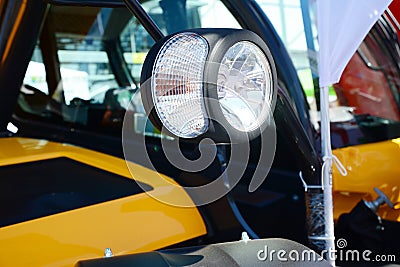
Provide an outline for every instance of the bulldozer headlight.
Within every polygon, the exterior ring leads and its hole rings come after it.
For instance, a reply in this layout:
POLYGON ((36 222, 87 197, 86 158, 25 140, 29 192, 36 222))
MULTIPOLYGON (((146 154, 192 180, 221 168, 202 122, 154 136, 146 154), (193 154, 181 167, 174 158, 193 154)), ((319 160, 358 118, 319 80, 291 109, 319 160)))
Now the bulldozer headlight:
POLYGON ((150 119, 155 126, 164 132, 173 136, 188 139, 192 139, 209 137, 217 142, 239 142, 252 139, 258 136, 272 118, 272 113, 276 92, 276 72, 272 57, 266 44, 255 34, 246 30, 222 29, 195 29, 188 32, 181 32, 166 37, 155 44, 146 57, 141 77, 141 91, 144 107, 150 119))

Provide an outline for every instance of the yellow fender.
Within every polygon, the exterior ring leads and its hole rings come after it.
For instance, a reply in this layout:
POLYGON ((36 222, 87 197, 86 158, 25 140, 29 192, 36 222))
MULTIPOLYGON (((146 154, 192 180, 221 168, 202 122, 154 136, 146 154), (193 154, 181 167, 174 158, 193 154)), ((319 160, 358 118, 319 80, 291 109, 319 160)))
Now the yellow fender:
MULTIPOLYGON (((197 208, 181 208, 162 203, 144 193, 134 195, 60 213, 0 228, 0 266, 73 266, 77 260, 104 257, 105 248, 111 248, 114 255, 155 250, 206 234, 206 227, 197 208)), ((73 146, 40 140, 21 138, 1 138, 0 143, 0 166, 64 157, 131 179, 150 185, 158 194, 172 198, 177 198, 191 200, 184 190, 179 187, 172 187, 169 191, 165 184, 159 184, 158 179, 151 179, 156 175, 161 175, 153 171, 132 163, 131 169, 134 173, 130 173, 124 160, 101 153, 73 146)), ((176 184, 171 178, 164 177, 169 183, 176 184)))
MULTIPOLYGON (((375 199, 377 195, 372 188, 376 187, 382 190, 396 206, 400 201, 400 164, 399 160, 400 156, 400 138, 392 140, 348 147, 334 150, 333 153, 342 162, 348 173, 348 176, 342 176, 335 167, 333 168, 334 210, 334 216, 336 220, 342 213, 348 212, 362 199, 370 200, 375 199)), ((392 210, 386 204, 379 209, 379 214, 382 218, 390 220, 400 221, 400 209, 392 210)))

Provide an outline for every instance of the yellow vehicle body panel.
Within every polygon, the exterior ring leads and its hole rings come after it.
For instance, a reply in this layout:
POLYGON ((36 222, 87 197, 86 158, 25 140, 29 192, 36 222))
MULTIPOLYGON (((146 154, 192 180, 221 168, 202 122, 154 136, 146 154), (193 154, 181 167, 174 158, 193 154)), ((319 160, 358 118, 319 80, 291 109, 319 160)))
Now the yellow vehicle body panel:
MULTIPOLYGON (((377 195, 374 191, 374 186, 382 190, 390 199, 395 204, 400 201, 400 195, 399 191, 400 181, 400 138, 386 141, 348 147, 334 150, 333 152, 343 164, 348 173, 347 176, 342 176, 334 166, 333 171, 334 203, 334 216, 336 220, 342 213, 348 212, 362 199, 370 200, 376 199, 377 195)), ((379 214, 382 218, 390 220, 400 221, 400 210, 396 210, 390 209, 386 204, 379 209, 379 214)))
MULTIPOLYGON (((196 208, 182 208, 169 205, 160 202, 144 193, 134 195, 113 200, 8 226, 0 228, 0 266, 73 266, 78 260, 103 257, 105 248, 111 248, 114 255, 155 250, 206 234, 206 228, 201 216, 196 208)), ((153 187, 153 192, 162 196, 168 195, 167 199, 179 198, 191 201, 186 192, 180 187, 173 187, 169 188, 151 177, 161 174, 134 164, 129 168, 135 172, 130 173, 124 160, 97 152, 73 146, 40 140, 20 138, 2 138, 0 142, 0 166, 62 157, 66 157, 128 178, 145 183, 153 187)), ((164 177, 168 183, 177 184, 171 179, 164 177)))

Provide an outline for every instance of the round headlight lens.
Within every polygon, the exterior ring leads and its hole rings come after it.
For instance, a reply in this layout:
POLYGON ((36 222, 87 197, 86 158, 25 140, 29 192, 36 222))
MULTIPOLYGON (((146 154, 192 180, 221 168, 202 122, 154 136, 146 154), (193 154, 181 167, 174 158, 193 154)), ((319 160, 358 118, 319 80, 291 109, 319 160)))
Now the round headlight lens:
POLYGON ((208 137, 218 143, 243 143, 258 137, 273 121, 272 111, 275 105, 276 93, 276 72, 273 58, 266 43, 253 32, 247 30, 227 29, 193 29, 189 32, 179 32, 163 38, 150 49, 142 68, 140 93, 142 97, 144 107, 149 119, 157 129, 170 136, 198 141, 208 137))
POLYGON ((218 98, 224 116, 231 126, 240 131, 245 132, 252 131, 261 126, 268 116, 272 95, 273 80, 271 67, 265 55, 258 46, 248 41, 242 41, 237 43, 228 49, 223 58, 218 72, 217 89, 218 98))
POLYGON ((204 133, 208 128, 208 121, 205 110, 203 96, 203 74, 205 62, 208 52, 208 45, 206 40, 198 34, 185 32, 174 36, 163 44, 157 56, 153 66, 151 83, 153 100, 156 111, 164 126, 173 134, 179 137, 188 138, 194 138, 204 133))

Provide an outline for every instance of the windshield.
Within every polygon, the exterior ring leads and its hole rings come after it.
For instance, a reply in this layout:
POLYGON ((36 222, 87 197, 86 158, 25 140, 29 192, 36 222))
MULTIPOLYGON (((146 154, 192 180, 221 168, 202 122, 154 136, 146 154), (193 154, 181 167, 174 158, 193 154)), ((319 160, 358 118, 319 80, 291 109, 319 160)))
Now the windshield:
MULTIPOLYGON (((140 87, 140 75, 146 54, 155 42, 139 21, 125 7, 110 8, 50 5, 49 11, 44 22, 42 31, 38 39, 23 81, 16 114, 22 117, 84 129, 110 133, 120 134, 124 115, 133 96, 135 133, 161 137, 160 133, 150 124, 144 111, 139 94, 134 94, 140 87)), ((239 24, 220 0, 199 1, 183 0, 144 1, 143 6, 165 35, 181 30, 199 27, 219 27, 240 28, 239 24)))
MULTIPOLYGON (((151 0, 143 3, 143 7, 148 13, 163 33, 166 35, 186 29, 199 28, 242 28, 233 16, 223 4, 221 1, 212 0, 206 1, 182 0, 151 0)), ((152 39, 139 22, 133 17, 123 30, 120 37, 121 45, 124 54, 124 58, 128 64, 132 76, 137 83, 140 78, 141 67, 144 61, 146 54, 154 43, 152 39)))

